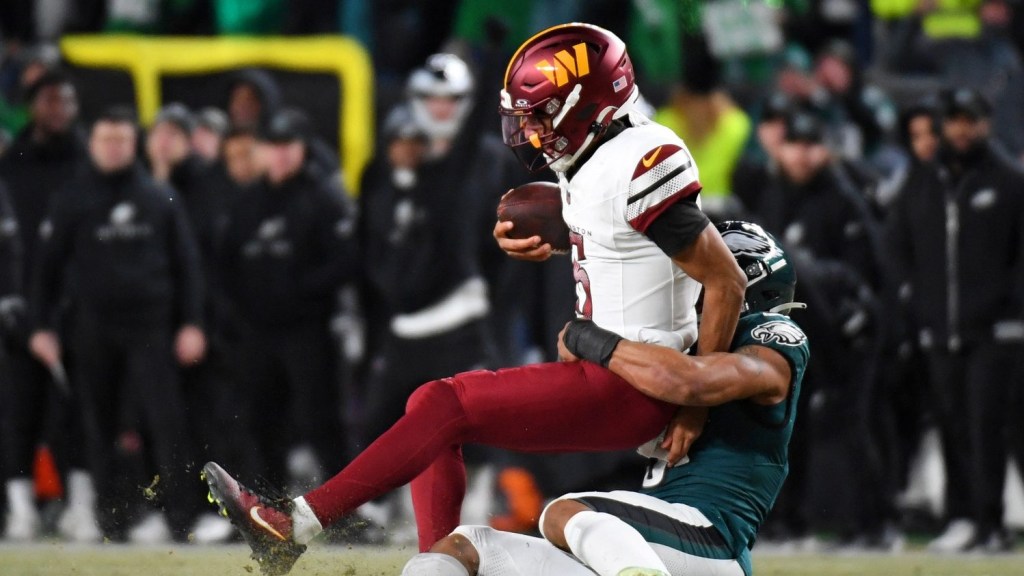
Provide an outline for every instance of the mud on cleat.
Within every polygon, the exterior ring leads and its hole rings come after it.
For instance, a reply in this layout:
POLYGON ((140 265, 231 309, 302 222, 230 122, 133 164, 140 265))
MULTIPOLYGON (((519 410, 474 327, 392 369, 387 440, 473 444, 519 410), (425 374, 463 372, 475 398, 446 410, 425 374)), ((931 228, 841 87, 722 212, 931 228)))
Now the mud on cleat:
POLYGON ((204 466, 201 476, 209 485, 209 499, 219 507, 220 514, 228 518, 240 532, 252 550, 251 556, 258 564, 264 576, 280 576, 288 573, 300 555, 306 550, 306 546, 296 543, 292 538, 291 501, 286 499, 274 500, 247 489, 215 463, 209 462, 204 466))

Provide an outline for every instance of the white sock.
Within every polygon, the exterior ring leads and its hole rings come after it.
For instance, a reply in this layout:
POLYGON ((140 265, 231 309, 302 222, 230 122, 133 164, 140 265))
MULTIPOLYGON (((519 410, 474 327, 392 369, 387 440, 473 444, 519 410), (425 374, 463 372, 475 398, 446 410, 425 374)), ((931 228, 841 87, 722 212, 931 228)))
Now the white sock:
POLYGON ((657 554, 636 530, 620 519, 610 514, 591 511, 584 511, 576 514, 567 522, 564 531, 565 538, 573 554, 601 576, 616 576, 626 568, 642 568, 662 571, 667 576, 669 571, 657 554))
POLYGON ((81 470, 74 469, 69 472, 67 480, 67 503, 68 507, 91 510, 95 506, 96 494, 93 482, 91 476, 88 472, 81 470))
POLYGON ((419 554, 410 559, 402 571, 401 576, 470 576, 468 570, 455 558, 446 554, 428 552, 419 554))
POLYGON ((29 478, 17 477, 7 481, 6 486, 7 500, 10 513, 17 516, 34 516, 38 514, 35 505, 35 494, 33 480, 29 478))
POLYGON ((311 508, 302 496, 293 500, 294 505, 294 509, 291 515, 293 523, 293 540, 300 544, 306 545, 315 537, 323 531, 323 527, 311 508))

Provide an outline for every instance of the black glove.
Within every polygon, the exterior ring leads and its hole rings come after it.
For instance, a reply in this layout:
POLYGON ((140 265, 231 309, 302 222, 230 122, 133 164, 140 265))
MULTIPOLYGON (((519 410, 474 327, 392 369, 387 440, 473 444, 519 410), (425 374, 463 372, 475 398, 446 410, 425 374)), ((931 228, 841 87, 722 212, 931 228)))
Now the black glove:
POLYGON ((567 349, 578 357, 607 367, 614 351, 618 344, 623 338, 612 332, 599 327, 590 320, 582 319, 575 319, 567 324, 564 335, 564 343, 567 349))

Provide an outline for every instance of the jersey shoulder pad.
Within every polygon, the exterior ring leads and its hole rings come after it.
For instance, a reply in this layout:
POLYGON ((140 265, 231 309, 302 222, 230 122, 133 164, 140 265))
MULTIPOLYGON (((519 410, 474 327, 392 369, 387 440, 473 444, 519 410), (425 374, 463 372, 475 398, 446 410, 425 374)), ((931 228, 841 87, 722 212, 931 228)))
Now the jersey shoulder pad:
POLYGON ((700 189, 697 166, 682 141, 662 139, 660 142, 652 139, 637 150, 639 158, 635 161, 628 188, 627 211, 626 216, 631 225, 638 230, 643 230, 660 214, 675 201, 697 193, 700 189))
POLYGON ((733 349, 753 345, 767 347, 786 357, 796 371, 801 375, 811 355, 807 336, 797 323, 787 315, 773 313, 755 312, 741 317, 737 325, 733 343, 733 349))

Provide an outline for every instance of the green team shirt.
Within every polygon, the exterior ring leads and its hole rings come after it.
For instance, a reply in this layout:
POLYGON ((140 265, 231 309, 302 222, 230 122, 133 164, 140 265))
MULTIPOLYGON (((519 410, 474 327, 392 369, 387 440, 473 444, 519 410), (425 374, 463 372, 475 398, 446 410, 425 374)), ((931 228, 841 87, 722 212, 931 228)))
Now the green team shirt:
POLYGON ((726 544, 724 548, 695 550, 700 556, 738 560, 748 576, 752 572, 749 551, 755 541, 757 532, 772 506, 788 473, 788 448, 796 415, 796 404, 809 355, 807 338, 797 324, 787 316, 767 313, 753 313, 740 318, 730 350, 756 345, 773 349, 787 359, 791 368, 791 390, 786 400, 774 406, 763 406, 747 400, 734 401, 711 409, 703 433, 690 449, 689 462, 666 470, 660 483, 642 491, 664 501, 689 505, 700 510, 722 535, 726 544))

